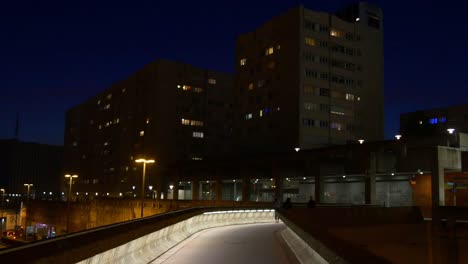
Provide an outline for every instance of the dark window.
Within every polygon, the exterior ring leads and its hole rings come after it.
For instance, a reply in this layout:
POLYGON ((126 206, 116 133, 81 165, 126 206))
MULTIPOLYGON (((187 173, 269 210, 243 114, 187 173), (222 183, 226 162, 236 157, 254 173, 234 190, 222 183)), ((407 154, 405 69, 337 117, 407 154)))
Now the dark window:
POLYGON ((326 88, 320 88, 320 96, 329 96, 330 94, 330 90, 326 88))
POLYGON ((371 28, 372 27, 379 29, 380 27, 380 20, 377 16, 370 13, 368 13, 369 15, 368 20, 368 24, 371 28))

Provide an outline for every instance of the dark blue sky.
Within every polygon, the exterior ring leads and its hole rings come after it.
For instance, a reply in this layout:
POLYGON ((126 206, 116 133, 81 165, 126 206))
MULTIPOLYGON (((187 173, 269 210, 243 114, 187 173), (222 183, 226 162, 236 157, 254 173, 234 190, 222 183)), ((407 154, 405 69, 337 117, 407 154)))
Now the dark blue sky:
MULTIPOLYGON (((58 1, 17 0, 1 2, 0 11, 0 138, 13 138, 16 112, 20 112, 20 140, 62 145, 66 110, 131 74, 147 63, 161 57, 185 62, 210 69, 233 72, 234 64, 234 45, 236 35, 252 30, 272 17, 302 2, 306 7, 327 11, 333 11, 353 1, 343 0, 299 1, 295 0, 179 1, 122 1, 76 0, 58 1)), ((380 0, 374 2, 384 9, 385 103, 386 137, 390 138, 399 130, 399 113, 428 108, 467 103, 468 63, 468 1, 380 0)))

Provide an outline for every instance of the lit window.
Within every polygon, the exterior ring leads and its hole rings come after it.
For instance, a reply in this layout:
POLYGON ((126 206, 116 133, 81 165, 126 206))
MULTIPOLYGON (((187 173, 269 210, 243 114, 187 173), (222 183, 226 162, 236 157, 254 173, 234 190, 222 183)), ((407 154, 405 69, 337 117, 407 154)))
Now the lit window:
POLYGON ((90 125, 93 125, 94 123, 94 121, 92 120, 90 120, 90 125))
POLYGON ((306 37, 305 40, 305 44, 311 46, 315 46, 316 44, 316 43, 315 39, 308 37, 306 37))
POLYGON ((99 125, 98 128, 100 131, 102 129, 102 125, 99 125))
POLYGON ((193 132, 192 135, 194 138, 203 138, 204 137, 204 133, 202 132, 193 132))
POLYGON ((439 122, 444 123, 447 121, 446 117, 440 117, 439 120, 439 122))
POLYGON ((150 122, 150 118, 146 118, 146 124, 149 124, 150 122))
POLYGON ((242 66, 246 65, 247 58, 246 60, 246 58, 242 58, 240 61, 240 65, 242 66))
POLYGON ((123 93, 127 92, 126 91, 126 88, 122 88, 121 91, 123 93))
POLYGON ((279 45, 277 45, 277 49, 280 50, 281 46, 279 45))
POLYGON ((259 112, 259 116, 262 117, 263 115, 263 110, 260 110, 259 112))
POLYGON ((193 159, 191 160, 196 160, 199 161, 204 159, 201 157, 196 156, 191 158, 193 159))
POLYGON ((116 124, 120 123, 120 119, 118 118, 116 118, 115 121, 116 124))
POLYGON ((214 79, 210 78, 209 80, 208 78, 208 83, 211 84, 216 84, 216 79, 214 79))
POLYGON ((105 143, 102 145, 106 146, 110 143, 106 142, 103 142, 105 143))
POLYGON ((186 119, 181 119, 181 124, 184 125, 190 125, 190 120, 186 119))
POLYGON ((103 108, 106 109, 110 109, 110 104, 108 104, 103 108))
POLYGON ((97 104, 100 105, 101 103, 100 99, 99 101, 98 99, 97 104))
POLYGON ((106 98, 109 100, 112 98, 112 94, 108 94, 106 98))
POLYGON ((253 90, 254 88, 254 87, 253 83, 249 83, 248 88, 248 90, 253 90))
POLYGON ((178 89, 182 88, 182 87, 179 83, 177 86, 178 89))
POLYGON ((345 98, 347 99, 345 100, 354 101, 354 95, 352 94, 346 93, 345 98))
POLYGON ((193 126, 203 126, 203 121, 194 120, 190 120, 190 125, 193 126))
POLYGON ((77 142, 75 141, 71 144, 75 147, 77 146, 77 142))
POLYGON ((191 90, 191 86, 187 85, 183 85, 182 89, 185 91, 191 90))
POLYGON ((139 136, 141 137, 144 136, 144 131, 143 130, 139 132, 139 136))
POLYGON ((339 131, 343 130, 343 124, 335 122, 332 122, 331 124, 331 128, 334 129, 338 130, 339 131))
POLYGON ((335 29, 331 29, 330 32, 330 36, 337 37, 341 37, 339 38, 343 37, 344 33, 341 31, 335 29))
POLYGON ((246 114, 245 119, 246 117, 246 120, 252 119, 252 115, 253 114, 250 113, 246 114))
POLYGON ((438 118, 430 118, 429 121, 430 124, 438 124, 438 118))
POLYGON ((203 89, 198 87, 194 87, 194 92, 199 93, 203 92, 203 89))
POLYGON ((274 48, 272 47, 268 47, 270 48, 265 49, 265 55, 268 55, 266 56, 273 54, 274 52, 274 48))

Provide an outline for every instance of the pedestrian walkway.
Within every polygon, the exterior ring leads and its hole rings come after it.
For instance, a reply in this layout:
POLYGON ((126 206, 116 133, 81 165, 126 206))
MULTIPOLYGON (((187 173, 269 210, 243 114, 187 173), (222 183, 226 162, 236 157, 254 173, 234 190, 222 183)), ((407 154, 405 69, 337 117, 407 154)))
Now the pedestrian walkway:
POLYGON ((283 223, 268 223, 266 224, 259 224, 237 225, 208 229, 195 234, 179 244, 155 260, 150 263, 155 264, 191 264, 195 263, 214 264, 222 263, 225 264, 243 264, 256 263, 281 264, 298 263, 278 233, 286 227, 283 223))

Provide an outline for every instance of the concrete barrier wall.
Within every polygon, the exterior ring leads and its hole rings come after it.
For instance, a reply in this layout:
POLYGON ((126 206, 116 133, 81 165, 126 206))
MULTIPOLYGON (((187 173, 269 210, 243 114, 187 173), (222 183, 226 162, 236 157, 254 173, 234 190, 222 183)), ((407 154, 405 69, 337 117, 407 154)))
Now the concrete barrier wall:
MULTIPOLYGON (((70 218, 70 229, 69 233, 82 231, 98 227, 136 219, 140 217, 141 203, 141 199, 122 198, 106 199, 105 198, 94 200, 81 200, 77 202, 72 202, 68 211, 67 202, 34 200, 30 200, 29 223, 41 223, 54 226, 57 235, 62 235, 66 234, 67 226, 67 214, 70 218)), ((248 206, 260 208, 263 206, 271 206, 271 203, 258 203, 246 201, 241 202, 231 201, 196 201, 188 200, 184 201, 178 200, 163 200, 145 199, 144 206, 144 215, 145 217, 192 207, 244 207, 248 206)), ((23 224, 25 220, 25 212, 22 218, 23 224)))
POLYGON ((193 217, 131 241, 125 244, 99 254, 80 262, 82 264, 121 263, 148 263, 167 251, 171 248, 190 236, 204 229, 229 225, 259 223, 272 222, 274 217, 274 212, 270 210, 237 210, 232 211, 227 211, 209 212, 199 215, 193 217))

